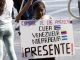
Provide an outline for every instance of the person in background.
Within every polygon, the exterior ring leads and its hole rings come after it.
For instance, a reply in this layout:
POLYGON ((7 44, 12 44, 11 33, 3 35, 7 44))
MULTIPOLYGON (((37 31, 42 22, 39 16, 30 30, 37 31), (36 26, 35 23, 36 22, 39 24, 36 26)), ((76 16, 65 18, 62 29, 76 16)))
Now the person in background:
MULTIPOLYGON (((29 11, 26 11, 23 15, 21 19, 24 20, 28 20, 32 19, 32 5, 31 5, 28 10, 29 11)), ((28 1, 29 0, 24 0, 24 4, 26 4, 28 1)), ((33 3, 36 1, 38 0, 33 0, 33 3)), ((23 7, 24 7, 24 6, 23 5, 23 7)))
MULTIPOLYGON (((42 11, 42 15, 41 15, 41 11, 40 11, 41 9, 39 9, 39 7, 37 7, 37 5, 35 5, 35 2, 42 2, 43 4, 40 5, 40 6, 43 6, 45 8, 45 5, 44 2, 40 0, 40 1, 35 1, 34 3, 32 3, 32 19, 37 19, 37 20, 46 18, 45 19, 51 19, 52 17, 48 15, 45 15, 46 14, 46 9, 43 10, 42 8, 43 11, 42 11), (43 5, 44 4, 44 6, 43 5), (36 6, 34 7, 34 6, 36 6), (36 10, 36 11, 35 10, 36 10)), ((23 8, 20 13, 17 15, 17 17, 16 17, 16 22, 19 22, 19 20, 20 20, 22 15, 23 15, 25 12, 28 11, 29 6, 26 3, 25 6, 23 8), (28 8, 25 7, 28 7, 28 8)))
POLYGON ((6 49, 8 53, 8 55, 10 59, 11 60, 17 60, 17 59, 14 48, 14 33, 12 23, 12 19, 11 14, 12 16, 11 12, 12 14, 13 0, 0 0, 0 60, 3 60, 3 54, 4 56, 3 51, 3 42, 5 45, 6 49))
MULTIPOLYGON (((26 12, 25 10, 25 13, 21 16, 21 20, 25 20, 32 19, 32 4, 26 12)), ((22 9, 28 1, 29 0, 24 0, 24 3, 23 0, 13 0, 14 2, 14 6, 16 9, 19 14, 19 12, 23 1, 23 4, 22 9)), ((39 1, 37 0, 33 0, 33 4, 35 1, 39 1)))
POLYGON ((44 2, 40 1, 37 1, 32 4, 33 16, 32 18, 36 20, 41 20, 46 19, 44 20, 48 19, 52 19, 53 18, 49 15, 46 15, 46 8, 44 2))

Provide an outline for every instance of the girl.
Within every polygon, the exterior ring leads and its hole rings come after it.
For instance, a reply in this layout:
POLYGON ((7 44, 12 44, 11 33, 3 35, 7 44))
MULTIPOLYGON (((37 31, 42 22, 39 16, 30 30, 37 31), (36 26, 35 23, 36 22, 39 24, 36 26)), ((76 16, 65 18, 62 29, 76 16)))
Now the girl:
MULTIPOLYGON (((46 11, 45 4, 41 1, 35 1, 32 5, 32 9, 33 13, 31 14, 33 14, 32 19, 35 20, 43 20, 46 19, 44 20, 48 19, 52 19, 52 17, 48 15, 45 15, 46 11)), ((55 58, 53 56, 52 58, 48 58, 36 59, 29 59, 32 60, 55 60, 55 58)), ((15 20, 18 22, 19 22, 19 20, 15 20)), ((20 17, 21 15, 17 15, 20 17)), ((24 11, 27 9, 25 8, 26 9, 22 11, 24 11)), ((19 13, 21 14, 21 12, 19 13)), ((27 5, 26 4, 26 6, 27 6, 27 5)))
POLYGON ((10 59, 11 60, 17 60, 16 55, 14 49, 14 44, 13 41, 14 43, 13 39, 14 41, 13 37, 14 39, 14 34, 12 25, 12 21, 11 12, 12 14, 13 1, 11 0, 0 0, 0 60, 3 60, 3 43, 4 43, 8 53, 8 55, 10 59))

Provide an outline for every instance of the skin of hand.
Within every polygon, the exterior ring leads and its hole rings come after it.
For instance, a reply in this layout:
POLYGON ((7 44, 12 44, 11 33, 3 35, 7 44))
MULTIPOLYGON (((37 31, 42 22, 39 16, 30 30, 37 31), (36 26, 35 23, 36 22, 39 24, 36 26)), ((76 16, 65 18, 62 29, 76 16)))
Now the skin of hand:
POLYGON ((28 1, 24 6, 21 11, 16 17, 16 18, 15 22, 19 23, 19 19, 20 20, 22 15, 29 9, 30 5, 32 5, 33 0, 28 0, 28 1))

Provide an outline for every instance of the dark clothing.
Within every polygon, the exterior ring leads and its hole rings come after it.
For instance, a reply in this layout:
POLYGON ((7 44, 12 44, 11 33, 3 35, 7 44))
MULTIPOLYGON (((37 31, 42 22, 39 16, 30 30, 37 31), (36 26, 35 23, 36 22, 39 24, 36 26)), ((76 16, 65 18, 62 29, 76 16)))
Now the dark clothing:
MULTIPOLYGON (((30 6, 27 12, 24 13, 25 19, 32 19, 32 6, 30 6)), ((27 3, 28 0, 24 0, 26 1, 23 3, 27 3)), ((33 3, 36 1, 38 0, 33 0, 33 3)))
POLYGON ((14 6, 16 9, 19 14, 20 7, 21 5, 18 0, 13 0, 14 4, 14 6))
MULTIPOLYGON (((32 18, 32 6, 30 6, 27 12, 25 12, 21 18, 23 20, 29 20, 27 19, 31 20, 32 18)), ((20 7, 21 5, 18 0, 13 0, 14 2, 14 6, 17 10, 19 14, 20 7)), ((24 4, 27 3, 28 0, 25 0, 24 3, 24 4)), ((33 3, 36 1, 38 0, 33 0, 33 3)))

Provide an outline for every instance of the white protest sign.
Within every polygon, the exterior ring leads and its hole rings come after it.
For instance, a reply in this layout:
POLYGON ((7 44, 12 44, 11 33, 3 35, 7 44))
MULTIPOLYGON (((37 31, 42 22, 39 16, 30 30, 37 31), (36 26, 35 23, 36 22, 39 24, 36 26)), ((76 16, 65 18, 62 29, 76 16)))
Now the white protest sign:
POLYGON ((60 20, 56 20, 52 19, 54 20, 38 20, 40 21, 32 20, 24 20, 20 21, 20 25, 21 39, 21 48, 23 56, 23 58, 31 58, 29 59, 34 58, 32 59, 41 58, 53 57, 64 56, 70 56, 74 55, 75 51, 74 46, 73 33, 73 29, 71 21, 66 19, 60 20))

